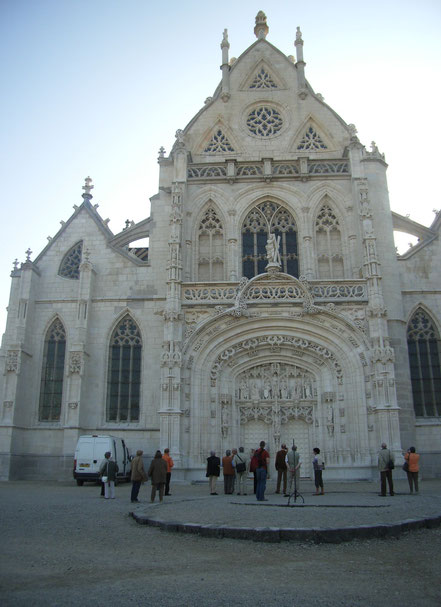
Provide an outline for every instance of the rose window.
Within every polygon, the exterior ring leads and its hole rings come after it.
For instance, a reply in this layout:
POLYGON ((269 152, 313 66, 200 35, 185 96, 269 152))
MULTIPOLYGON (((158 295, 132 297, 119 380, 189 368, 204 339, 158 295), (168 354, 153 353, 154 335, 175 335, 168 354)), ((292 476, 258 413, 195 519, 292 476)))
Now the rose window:
POLYGON ((255 108, 248 116, 247 121, 247 126, 251 134, 262 137, 268 137, 276 135, 281 129, 283 125, 283 121, 281 115, 276 109, 266 106, 255 108))

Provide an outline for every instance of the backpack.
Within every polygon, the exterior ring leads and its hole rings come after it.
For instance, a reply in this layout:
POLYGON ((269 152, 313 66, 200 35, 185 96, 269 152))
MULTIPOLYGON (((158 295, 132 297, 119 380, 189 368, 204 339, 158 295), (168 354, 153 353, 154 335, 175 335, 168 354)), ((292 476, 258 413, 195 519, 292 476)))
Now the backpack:
POLYGON ((263 450, 264 449, 260 448, 256 451, 255 455, 257 459, 257 467, 260 468, 261 468, 265 467, 265 463, 263 455, 263 450))

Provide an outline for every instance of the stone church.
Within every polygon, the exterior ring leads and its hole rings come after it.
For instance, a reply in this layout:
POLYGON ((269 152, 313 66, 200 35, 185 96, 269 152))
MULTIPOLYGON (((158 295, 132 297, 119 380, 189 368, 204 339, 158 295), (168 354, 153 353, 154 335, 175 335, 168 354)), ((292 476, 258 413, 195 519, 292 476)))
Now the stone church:
POLYGON ((92 181, 86 178, 82 202, 38 256, 13 266, 7 324, 1 347, 0 478, 71 478, 74 448, 79 435, 94 433, 120 435, 133 451, 141 447, 147 455, 168 446, 175 461, 174 478, 204 479, 207 455, 243 445, 247 451, 265 439, 272 458, 282 442, 296 443, 304 461, 303 475, 311 474, 311 449, 317 445, 323 451, 328 479, 352 480, 377 478, 377 451, 384 440, 398 456, 412 444, 421 454, 423 476, 441 476, 441 396, 440 333, 441 327, 440 212, 428 228, 390 210, 385 158, 374 143, 368 151, 358 138, 356 129, 329 107, 306 80, 302 33, 297 27, 294 57, 285 55, 269 42, 266 15, 258 13, 254 30, 256 40, 238 59, 230 58, 227 30, 223 33, 221 83, 183 130, 176 130, 176 141, 168 156, 162 147, 158 159, 160 171, 158 193, 151 198, 151 215, 138 223, 128 222, 120 233, 114 235, 92 201, 92 181), (404 254, 396 254, 394 230, 418 236, 418 243, 404 254))

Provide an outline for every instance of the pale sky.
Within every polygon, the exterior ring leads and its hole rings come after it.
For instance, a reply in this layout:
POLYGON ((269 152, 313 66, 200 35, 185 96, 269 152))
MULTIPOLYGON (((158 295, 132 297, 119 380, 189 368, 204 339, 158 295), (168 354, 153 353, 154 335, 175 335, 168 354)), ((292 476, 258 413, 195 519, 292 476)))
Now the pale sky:
POLYGON ((25 261, 28 246, 33 260, 73 212, 73 204, 80 205, 84 178, 90 174, 94 182, 93 203, 99 203, 100 216, 111 219, 109 229, 118 234, 127 218, 138 222, 149 215, 149 198, 157 192, 157 155, 162 145, 169 154, 177 128, 183 129, 215 89, 220 80, 221 42, 224 28, 229 29, 230 57, 239 57, 254 41, 254 18, 260 9, 267 14, 269 29, 268 40, 287 55, 295 55, 294 43, 296 26, 302 27, 307 78, 310 84, 347 123, 355 123, 361 142, 369 148, 374 139, 389 164, 388 175, 391 209, 429 226, 435 218, 432 209, 441 209, 441 199, 435 179, 439 168, 440 119, 441 1, 367 0, 316 0, 312 2, 273 0, 266 5, 249 0, 151 2, 147 0, 0 0, 0 57, 2 76, 0 124, 2 137, 0 175, 2 186, 0 272, 0 335, 4 329, 13 260, 25 261))

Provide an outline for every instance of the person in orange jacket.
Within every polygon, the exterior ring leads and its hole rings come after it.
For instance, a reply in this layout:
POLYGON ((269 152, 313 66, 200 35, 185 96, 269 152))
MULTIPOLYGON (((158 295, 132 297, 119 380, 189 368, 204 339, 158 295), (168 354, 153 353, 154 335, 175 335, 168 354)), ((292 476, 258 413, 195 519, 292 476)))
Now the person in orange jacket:
POLYGON ((410 491, 410 493, 413 493, 413 486, 415 486, 415 492, 418 493, 419 489, 418 480, 419 466, 419 462, 420 456, 416 452, 415 447, 410 447, 404 455, 404 459, 405 459, 408 465, 407 474, 410 491))
POLYGON ((170 488, 171 470, 174 465, 174 464, 173 460, 169 454, 169 448, 165 448, 167 449, 164 449, 163 459, 166 461, 167 465, 167 472, 166 479, 165 494, 166 496, 170 496, 170 488))

